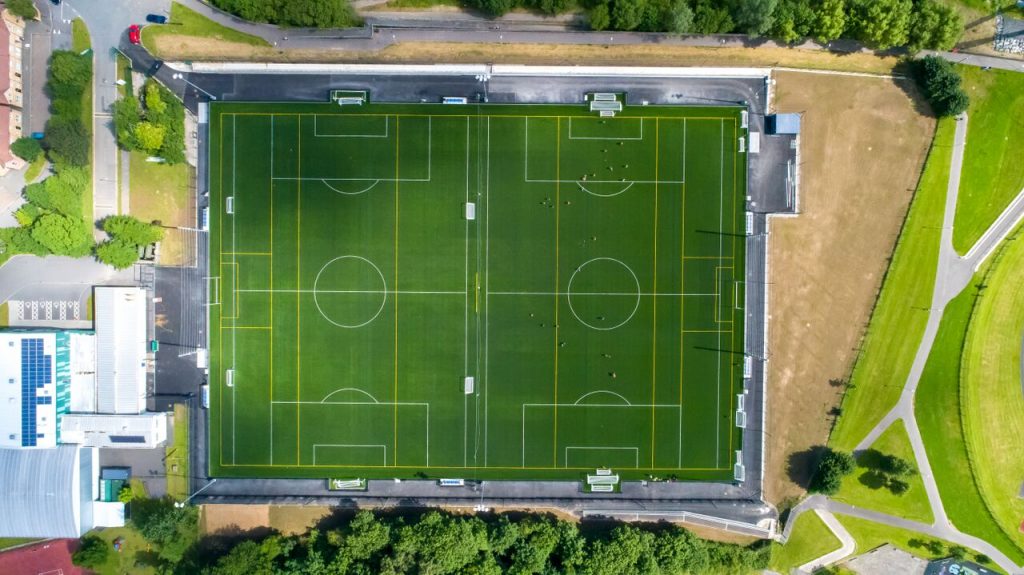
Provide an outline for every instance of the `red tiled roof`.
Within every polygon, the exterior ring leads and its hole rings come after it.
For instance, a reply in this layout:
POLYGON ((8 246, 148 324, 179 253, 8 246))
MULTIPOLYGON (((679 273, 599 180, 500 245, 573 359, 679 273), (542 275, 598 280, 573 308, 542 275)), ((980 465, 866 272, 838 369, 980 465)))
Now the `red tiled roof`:
POLYGON ((71 555, 78 547, 78 540, 72 539, 56 539, 0 553, 0 573, 34 575, 46 573, 60 573, 64 575, 84 575, 88 572, 72 564, 71 555))

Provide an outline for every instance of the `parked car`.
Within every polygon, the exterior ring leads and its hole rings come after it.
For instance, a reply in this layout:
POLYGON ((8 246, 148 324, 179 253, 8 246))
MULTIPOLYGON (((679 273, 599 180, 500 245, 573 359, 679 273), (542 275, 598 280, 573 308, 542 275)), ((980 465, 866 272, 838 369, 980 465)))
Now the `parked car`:
POLYGON ((148 77, 154 76, 163 65, 165 63, 161 60, 155 60, 151 66, 150 66, 145 75, 148 77))
POLYGON ((167 21, 167 17, 157 14, 148 14, 146 17, 146 21, 151 23, 158 24, 165 24, 167 21))
POLYGON ((130 43, 135 44, 140 44, 140 36, 141 28, 137 25, 132 24, 128 29, 128 36, 130 43))

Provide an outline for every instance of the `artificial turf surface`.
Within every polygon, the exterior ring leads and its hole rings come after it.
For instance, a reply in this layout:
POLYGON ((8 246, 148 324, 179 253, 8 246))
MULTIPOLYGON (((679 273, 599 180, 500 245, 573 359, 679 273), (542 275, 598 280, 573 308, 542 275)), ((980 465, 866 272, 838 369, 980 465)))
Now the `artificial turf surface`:
POLYGON ((470 479, 576 479, 598 467, 610 467, 626 478, 675 476, 681 479, 731 480, 741 431, 733 425, 737 397, 743 390, 746 157, 737 150, 743 130, 737 108, 628 107, 616 118, 601 118, 580 106, 251 104, 215 103, 210 113, 210 345, 210 473, 217 477, 456 477, 470 479), (475 203, 475 219, 466 219, 466 202, 475 203), (476 380, 468 394, 465 377, 476 380))

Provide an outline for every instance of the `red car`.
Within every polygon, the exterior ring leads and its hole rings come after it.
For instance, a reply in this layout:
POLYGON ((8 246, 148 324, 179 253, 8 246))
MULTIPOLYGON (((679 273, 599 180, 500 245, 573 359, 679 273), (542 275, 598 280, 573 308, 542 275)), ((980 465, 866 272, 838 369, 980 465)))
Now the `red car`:
POLYGON ((141 29, 140 26, 134 24, 129 27, 128 31, 128 35, 129 41, 133 44, 140 44, 140 33, 141 29))

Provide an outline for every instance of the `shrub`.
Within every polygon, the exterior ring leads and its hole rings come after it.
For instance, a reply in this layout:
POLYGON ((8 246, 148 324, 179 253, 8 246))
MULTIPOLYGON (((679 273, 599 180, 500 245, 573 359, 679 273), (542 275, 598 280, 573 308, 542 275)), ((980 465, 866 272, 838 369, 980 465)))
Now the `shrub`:
POLYGON ((138 246, 143 246, 159 241, 163 236, 163 229, 157 226, 143 222, 131 216, 121 215, 117 216, 111 216, 103 220, 102 228, 109 234, 126 243, 138 246))
POLYGON ((92 240, 86 227, 80 218, 74 218, 60 214, 53 213, 40 216, 30 229, 32 238, 52 254, 79 257, 86 255, 91 251, 92 240))
POLYGON ((10 148, 12 152, 19 157, 29 162, 35 161, 42 152, 42 148, 38 140, 27 137, 23 137, 16 140, 11 144, 10 148))
POLYGON ((6 0, 6 6, 9 11, 16 16, 26 19, 35 19, 37 13, 32 1, 33 0, 6 0))
POLYGON ((81 538, 79 547, 72 556, 72 561, 74 565, 91 569, 95 569, 105 564, 110 554, 110 544, 99 537, 94 535, 86 535, 81 538))
POLYGON ((961 78, 954 68, 953 64, 941 58, 934 56, 928 56, 913 63, 914 78, 937 117, 955 116, 965 111, 969 104, 969 99, 961 86, 961 78))
POLYGON ((82 217, 82 194, 88 184, 88 176, 84 168, 65 167, 59 173, 40 182, 26 186, 23 193, 25 198, 33 205, 43 210, 54 212, 77 218, 82 217))
POLYGON ((810 490, 828 495, 832 495, 838 492, 843 478, 854 470, 856 464, 853 458, 849 453, 836 451, 828 449, 821 459, 810 486, 810 490))
POLYGON ((89 158, 89 135, 79 118, 52 117, 48 124, 45 138, 45 142, 51 153, 51 157, 55 163, 65 163, 72 166, 84 166, 88 164, 89 158))
POLYGON ((124 241, 120 239, 114 239, 99 244, 96 248, 96 257, 102 262, 112 266, 117 269, 124 269, 132 266, 139 258, 139 250, 137 246, 124 241))

